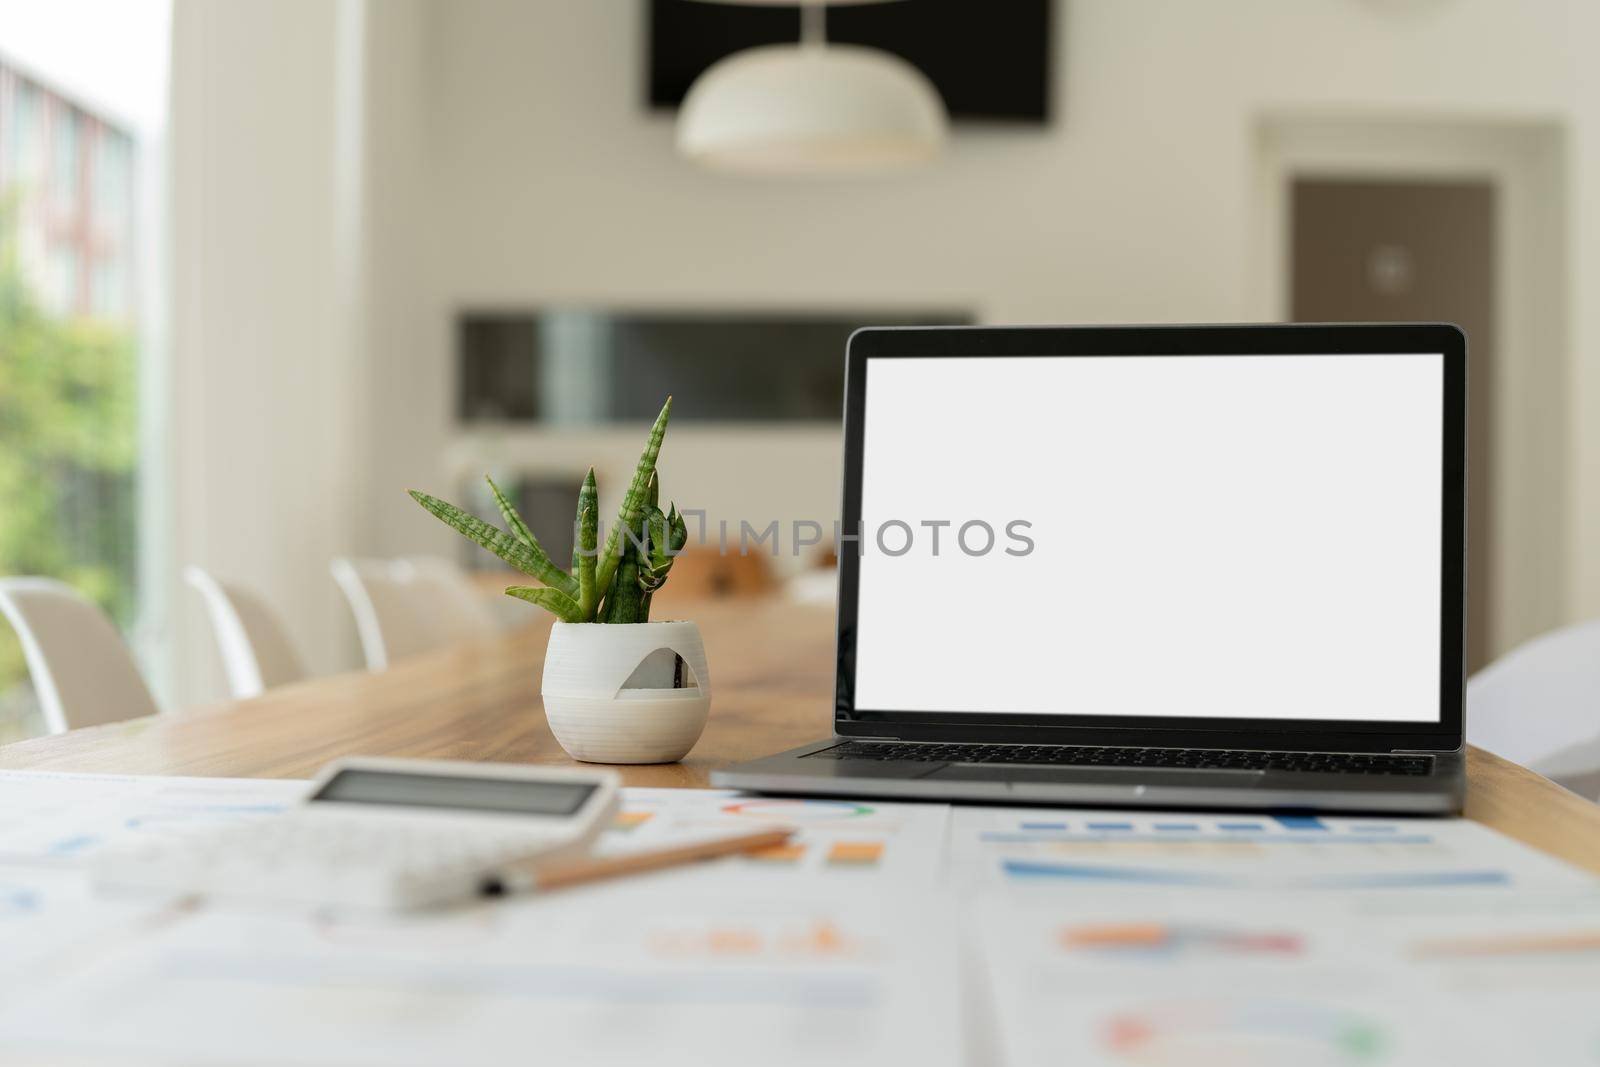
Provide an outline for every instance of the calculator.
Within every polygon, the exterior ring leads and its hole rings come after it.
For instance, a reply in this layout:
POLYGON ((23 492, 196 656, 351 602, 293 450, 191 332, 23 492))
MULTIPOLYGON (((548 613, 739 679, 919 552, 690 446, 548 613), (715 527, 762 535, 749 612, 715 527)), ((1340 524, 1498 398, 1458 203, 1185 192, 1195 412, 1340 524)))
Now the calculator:
POLYGON ((620 779, 611 771, 449 761, 354 758, 334 762, 320 773, 298 805, 280 815, 152 841, 105 853, 90 870, 94 887, 103 892, 153 892, 293 905, 398 910, 437 906, 499 891, 509 870, 553 865, 582 856, 617 814, 620 779))

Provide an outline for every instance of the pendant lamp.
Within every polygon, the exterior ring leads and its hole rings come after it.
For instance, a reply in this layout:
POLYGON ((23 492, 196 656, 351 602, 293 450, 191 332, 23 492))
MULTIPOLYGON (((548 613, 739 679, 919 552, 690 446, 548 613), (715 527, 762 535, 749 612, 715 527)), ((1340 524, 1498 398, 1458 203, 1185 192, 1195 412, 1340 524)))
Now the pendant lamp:
POLYGON ((874 48, 826 44, 824 8, 815 3, 803 5, 801 39, 797 44, 758 47, 734 53, 707 68, 693 84, 680 107, 676 143, 681 154, 706 168, 747 173, 784 174, 846 173, 879 170, 926 162, 940 155, 949 125, 942 99, 928 78, 904 59, 874 48))

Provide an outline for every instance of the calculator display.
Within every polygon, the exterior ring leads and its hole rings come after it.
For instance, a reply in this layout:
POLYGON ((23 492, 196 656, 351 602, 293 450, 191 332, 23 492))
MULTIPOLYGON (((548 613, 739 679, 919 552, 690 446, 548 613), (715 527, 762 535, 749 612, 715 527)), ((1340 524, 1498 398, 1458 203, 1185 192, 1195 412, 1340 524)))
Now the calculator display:
POLYGON ((314 802, 322 801, 557 816, 576 814, 597 786, 581 782, 557 782, 471 776, 457 776, 349 769, 338 772, 310 799, 314 802))

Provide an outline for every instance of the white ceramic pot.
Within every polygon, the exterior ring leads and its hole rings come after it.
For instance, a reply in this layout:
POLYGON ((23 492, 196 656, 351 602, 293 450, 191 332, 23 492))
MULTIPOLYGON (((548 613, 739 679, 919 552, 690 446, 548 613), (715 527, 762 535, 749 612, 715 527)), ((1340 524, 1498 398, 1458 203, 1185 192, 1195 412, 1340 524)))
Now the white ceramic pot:
POLYGON ((711 700, 710 680, 700 631, 694 622, 673 621, 630 624, 554 623, 547 649, 542 680, 543 705, 553 734, 571 757, 584 762, 627 764, 674 762, 688 753, 703 732, 711 700))

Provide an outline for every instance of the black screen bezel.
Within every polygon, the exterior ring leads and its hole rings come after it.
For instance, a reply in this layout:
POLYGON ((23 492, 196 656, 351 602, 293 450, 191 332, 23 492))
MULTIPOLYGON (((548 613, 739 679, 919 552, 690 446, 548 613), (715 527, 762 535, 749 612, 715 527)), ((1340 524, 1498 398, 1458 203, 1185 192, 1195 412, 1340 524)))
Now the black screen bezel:
POLYGON ((894 737, 915 740, 980 740, 1034 743, 1315 749, 1457 751, 1462 745, 1464 672, 1467 349, 1464 332, 1450 324, 1300 324, 1288 325, 1025 327, 870 327, 855 332, 847 345, 842 523, 846 533, 860 528, 867 365, 873 359, 994 356, 1035 357, 1085 356, 1300 355, 1440 354, 1444 356, 1439 721, 1385 722, 1072 715, 1067 724, 1060 715, 908 711, 854 706, 854 672, 860 555, 855 545, 841 545, 837 626, 835 727, 840 736, 894 737))

